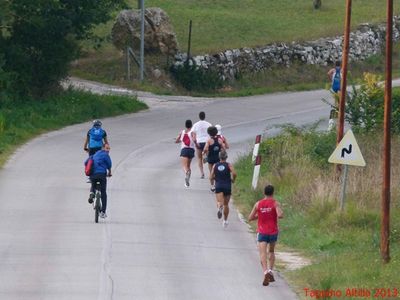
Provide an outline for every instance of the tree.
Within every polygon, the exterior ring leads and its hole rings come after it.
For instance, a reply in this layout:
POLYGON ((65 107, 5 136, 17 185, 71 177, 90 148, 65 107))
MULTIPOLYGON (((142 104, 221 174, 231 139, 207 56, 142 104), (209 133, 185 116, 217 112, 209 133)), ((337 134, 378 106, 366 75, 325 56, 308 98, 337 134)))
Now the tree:
POLYGON ((111 17, 113 11, 126 6, 125 0, 15 0, 11 1, 3 0, 6 8, 0 16, 1 23, 0 48, 0 58, 3 53, 3 72, 14 74, 11 86, 24 95, 41 95, 53 87, 58 86, 60 80, 67 75, 70 62, 79 57, 79 41, 91 37, 91 31, 95 25, 107 22, 111 17))
POLYGON ((10 9, 10 0, 2 0, 0 3, 0 41, 3 36, 6 36, 10 27, 11 16, 10 9))

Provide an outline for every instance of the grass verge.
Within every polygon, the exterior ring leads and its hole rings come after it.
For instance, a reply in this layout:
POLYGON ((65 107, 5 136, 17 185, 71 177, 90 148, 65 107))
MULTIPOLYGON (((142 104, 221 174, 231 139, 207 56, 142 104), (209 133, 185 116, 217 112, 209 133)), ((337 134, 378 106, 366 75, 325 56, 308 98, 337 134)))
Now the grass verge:
POLYGON ((0 166, 2 166, 10 155, 14 152, 17 147, 30 139, 42 133, 60 128, 65 126, 83 122, 88 120, 136 112, 147 108, 146 104, 142 103, 131 97, 125 96, 95 95, 87 92, 68 90, 56 96, 50 96, 46 98, 27 101, 10 101, 4 100, 0 101, 0 166))
MULTIPOLYGON (((322 133, 311 130, 302 130, 288 126, 280 136, 269 138, 261 144, 260 151, 263 161, 259 187, 256 191, 251 191, 252 166, 250 156, 244 157, 237 162, 236 168, 239 175, 234 190, 235 202, 244 215, 248 214, 255 201, 262 198, 261 188, 267 183, 272 183, 276 188, 276 196, 281 202, 286 217, 280 221, 280 245, 297 251, 310 258, 313 264, 297 270, 283 270, 285 274, 301 299, 317 298, 314 292, 314 297, 310 296, 311 291, 332 291, 341 294, 341 298, 350 299, 360 299, 362 291, 371 294, 369 298, 380 298, 395 299, 396 290, 400 294, 400 289, 397 272, 400 266, 400 204, 398 200, 400 191, 397 184, 392 185, 391 196, 391 231, 390 242, 391 262, 383 265, 380 255, 380 238, 381 160, 381 145, 375 141, 381 141, 381 134, 356 135, 357 141, 368 165, 363 168, 350 166, 344 212, 340 211, 338 203, 341 186, 335 179, 334 166, 327 163, 328 158, 335 148, 335 133, 322 133), (383 297, 378 293, 386 293, 383 297)), ((400 181, 399 161, 400 139, 396 135, 392 142, 392 183, 400 181)), ((319 298, 324 299, 320 294, 319 298)))

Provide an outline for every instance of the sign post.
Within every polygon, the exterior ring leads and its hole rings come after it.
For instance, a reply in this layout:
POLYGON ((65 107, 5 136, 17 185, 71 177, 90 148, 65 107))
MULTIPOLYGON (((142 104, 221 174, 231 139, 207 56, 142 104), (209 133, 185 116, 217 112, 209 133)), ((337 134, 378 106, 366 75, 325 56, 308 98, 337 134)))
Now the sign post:
POLYGON ((346 190, 347 181, 348 171, 348 165, 344 165, 344 170, 342 182, 342 186, 340 202, 340 210, 343 211, 344 209, 345 196, 346 190))
POLYGON ((334 151, 329 158, 328 162, 337 164, 341 164, 345 165, 345 170, 342 178, 342 186, 340 204, 340 208, 343 212, 344 206, 346 188, 346 184, 348 173, 348 165, 359 166, 365 166, 366 164, 352 131, 348 130, 346 134, 342 139, 334 151))
POLYGON ((253 174, 252 185, 253 190, 255 190, 256 189, 259 177, 261 164, 261 156, 257 155, 256 159, 255 160, 254 170, 253 174))
POLYGON ((257 135, 256 137, 255 144, 253 149, 252 162, 254 163, 256 159, 256 158, 258 155, 259 148, 261 141, 261 135, 257 135))

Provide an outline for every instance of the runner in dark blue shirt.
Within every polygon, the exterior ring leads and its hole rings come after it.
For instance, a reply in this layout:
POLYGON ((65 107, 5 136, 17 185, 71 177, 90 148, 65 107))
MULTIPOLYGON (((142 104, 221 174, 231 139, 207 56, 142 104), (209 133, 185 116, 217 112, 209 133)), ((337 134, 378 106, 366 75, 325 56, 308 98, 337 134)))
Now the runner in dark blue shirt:
POLYGON ((218 211, 216 216, 220 219, 224 214, 223 223, 223 227, 227 227, 228 223, 229 207, 229 203, 231 195, 231 184, 236 180, 237 175, 232 165, 226 161, 228 156, 225 150, 221 150, 219 153, 220 162, 215 163, 211 171, 211 179, 215 180, 215 191, 218 211))

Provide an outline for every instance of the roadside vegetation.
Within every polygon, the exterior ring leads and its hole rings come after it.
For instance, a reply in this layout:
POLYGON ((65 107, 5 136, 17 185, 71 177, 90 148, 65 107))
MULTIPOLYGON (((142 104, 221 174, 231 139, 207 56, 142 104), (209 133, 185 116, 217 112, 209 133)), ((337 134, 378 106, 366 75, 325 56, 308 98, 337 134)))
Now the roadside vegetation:
POLYGON ((70 125, 108 116, 114 116, 123 114, 136 112, 147 108, 146 104, 138 101, 134 98, 126 96, 102 96, 96 95, 86 92, 69 90, 65 92, 57 95, 23 101, 19 100, 0 101, 0 167, 4 164, 9 155, 13 153, 17 147, 32 138, 42 133, 70 125))
MULTIPOLYGON (((344 1, 325 1, 320 10, 314 10, 312 0, 250 1, 210 1, 206 0, 194 1, 179 0, 175 1, 150 0, 145 2, 146 7, 159 7, 167 12, 176 32, 181 51, 187 52, 188 31, 189 21, 193 20, 191 51, 192 55, 211 54, 227 49, 262 46, 275 42, 306 41, 324 37, 343 35, 345 5, 344 1)), ((97 26, 94 32, 105 41, 100 48, 93 49, 99 43, 87 41, 84 43, 83 56, 74 63, 71 74, 78 77, 161 94, 185 94, 197 96, 242 96, 282 91, 291 91, 324 88, 327 82, 326 72, 331 66, 294 65, 289 68, 279 67, 255 74, 241 74, 238 80, 216 90, 195 89, 192 93, 184 89, 170 76, 168 70, 170 58, 145 55, 145 65, 164 70, 163 75, 158 79, 147 77, 143 83, 138 82, 138 68, 134 66, 135 73, 131 82, 126 81, 125 56, 113 46, 110 40, 110 34, 113 20, 104 25, 97 26)), ((377 23, 384 22, 386 18, 386 7, 381 2, 373 0, 355 0, 353 4, 351 25, 354 30, 361 22, 377 23)), ((349 82, 361 78, 364 71, 383 74, 384 70, 383 55, 377 55, 363 62, 349 64, 349 82)), ((399 76, 400 64, 399 45, 396 45, 393 57, 395 77, 399 76)), ((127 0, 130 7, 137 8, 138 0, 127 0)), ((400 15, 400 6, 395 5, 395 15, 400 15)))
MULTIPOLYGON (((300 297, 307 300, 304 288, 311 290, 341 290, 343 297, 348 289, 365 289, 370 291, 373 299, 377 288, 385 289, 385 298, 394 299, 395 289, 399 292, 398 279, 398 270, 400 266, 400 190, 397 183, 400 179, 400 138, 398 134, 400 127, 396 116, 400 111, 400 89, 395 89, 393 95, 393 118, 392 123, 394 135, 392 140, 391 221, 390 246, 391 262, 383 265, 380 255, 380 238, 382 173, 381 169, 383 104, 382 89, 376 85, 378 78, 371 74, 366 74, 359 93, 350 96, 346 117, 352 128, 366 163, 366 167, 357 167, 349 166, 349 171, 344 211, 340 211, 339 204, 341 185, 336 179, 335 166, 326 162, 336 146, 336 133, 316 131, 317 124, 303 128, 297 128, 291 125, 282 126, 280 135, 273 137, 267 137, 261 144, 259 153, 262 157, 261 173, 258 187, 255 191, 251 190, 253 166, 250 156, 242 157, 235 166, 239 175, 236 181, 234 192, 235 203, 246 217, 255 202, 263 197, 262 190, 266 183, 272 183, 276 188, 276 197, 282 204, 285 216, 280 222, 280 237, 278 249, 287 248, 295 250, 311 260, 312 264, 297 270, 282 270, 300 297), (377 112, 373 116, 364 108, 369 108, 377 112)), ((348 299, 360 299, 354 295, 344 297, 348 299)))
POLYGON ((67 76, 70 63, 79 56, 80 41, 96 38, 91 31, 96 25, 107 22, 111 17, 112 13, 126 7, 124 0, 72 1, 68 2, 47 0, 38 1, 24 0, 0 1, 0 168, 12 152, 21 144, 41 133, 93 119, 135 112, 147 108, 145 104, 132 97, 114 96, 100 96, 86 92, 69 90, 65 91, 60 87, 60 81, 67 76))

